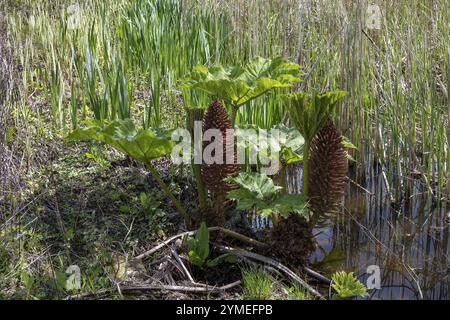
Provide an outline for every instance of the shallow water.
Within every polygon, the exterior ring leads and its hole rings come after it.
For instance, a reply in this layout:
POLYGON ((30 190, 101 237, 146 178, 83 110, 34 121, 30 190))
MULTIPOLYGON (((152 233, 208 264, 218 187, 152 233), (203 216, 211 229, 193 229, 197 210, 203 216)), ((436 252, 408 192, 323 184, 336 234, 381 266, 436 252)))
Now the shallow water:
MULTIPOLYGON (((399 208, 393 208, 389 203, 382 176, 372 171, 370 177, 365 179, 364 183, 359 182, 360 188, 350 181, 347 187, 343 208, 336 218, 325 226, 315 229, 319 247, 310 259, 316 269, 329 276, 337 270, 353 271, 365 285, 368 278, 367 269, 370 265, 378 265, 380 272, 381 288, 370 290, 370 299, 450 299, 450 257, 449 225, 444 222, 446 207, 436 208, 418 186, 414 186, 411 198, 401 204, 399 208)), ((289 174, 290 178, 289 189, 296 190, 301 183, 301 168, 291 169, 289 174)))

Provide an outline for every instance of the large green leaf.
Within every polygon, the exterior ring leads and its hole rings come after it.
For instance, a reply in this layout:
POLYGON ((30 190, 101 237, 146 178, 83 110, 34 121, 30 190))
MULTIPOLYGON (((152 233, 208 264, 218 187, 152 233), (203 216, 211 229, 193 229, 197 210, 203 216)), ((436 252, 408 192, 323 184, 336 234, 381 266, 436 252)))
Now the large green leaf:
POLYGON ((279 130, 280 134, 280 143, 281 151, 280 149, 281 158, 288 164, 296 163, 297 162, 302 161, 303 157, 302 154, 305 141, 299 130, 285 126, 284 124, 279 124, 274 128, 279 130))
POLYGON ((275 213, 278 213, 285 217, 292 213, 296 213, 308 218, 307 198, 302 195, 285 195, 280 192, 283 187, 277 186, 272 181, 267 175, 256 173, 249 173, 243 172, 235 177, 227 178, 226 181, 230 183, 238 184, 240 188, 233 190, 228 193, 228 198, 238 201, 237 208, 241 210, 251 210, 255 209, 263 216, 269 216, 275 213))
POLYGON ((250 197, 259 200, 266 200, 272 197, 280 191, 283 188, 274 184, 272 179, 266 175, 257 173, 253 173, 241 172, 238 176, 234 177, 227 178, 226 182, 237 184, 240 186, 240 189, 234 190, 249 193, 250 197))
POLYGON ((237 126, 234 133, 237 138, 237 144, 238 148, 244 148, 248 150, 250 154, 258 154, 261 158, 272 159, 279 155, 288 165, 302 160, 302 153, 305 140, 297 129, 288 127, 283 124, 278 124, 269 131, 254 125, 245 124, 237 126), (253 130, 256 136, 249 136, 247 130, 253 130), (277 130, 278 134, 275 134, 275 130, 277 130))
POLYGON ((289 214, 294 213, 298 214, 303 216, 307 221, 309 217, 308 202, 307 197, 301 194, 281 194, 276 197, 272 204, 273 210, 274 211, 287 218, 289 214))
POLYGON ((256 57, 243 67, 239 65, 231 67, 214 66, 209 69, 203 66, 198 66, 194 68, 191 74, 184 82, 185 87, 202 91, 237 107, 241 106, 273 89, 292 87, 293 84, 300 81, 300 66, 294 63, 289 62, 281 57, 273 59, 267 59, 260 57, 256 57))
POLYGON ((94 121, 87 122, 85 127, 77 129, 68 135, 67 140, 71 141, 78 140, 93 140, 105 143, 139 161, 146 163, 171 153, 175 143, 170 138, 171 131, 146 129, 137 129, 131 119, 128 119, 105 123, 94 121))
POLYGON ((323 126, 334 110, 334 108, 339 100, 346 96, 346 92, 342 91, 334 91, 317 94, 319 93, 312 93, 300 92, 286 95, 286 100, 288 108, 290 119, 294 125, 300 132, 307 141, 311 141, 323 126))

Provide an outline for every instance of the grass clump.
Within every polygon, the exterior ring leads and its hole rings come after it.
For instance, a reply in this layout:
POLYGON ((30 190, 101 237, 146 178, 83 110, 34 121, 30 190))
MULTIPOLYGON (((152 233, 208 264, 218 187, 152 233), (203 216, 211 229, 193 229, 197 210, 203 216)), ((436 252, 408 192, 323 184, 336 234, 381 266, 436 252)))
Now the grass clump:
POLYGON ((261 267, 245 267, 241 269, 243 286, 243 299, 246 300, 312 300, 311 296, 303 287, 296 283, 287 285, 270 274, 261 267))
POLYGON ((275 286, 275 280, 262 269, 260 268, 249 268, 245 269, 242 269, 243 285, 243 298, 246 300, 270 300, 273 296, 273 290, 275 286))

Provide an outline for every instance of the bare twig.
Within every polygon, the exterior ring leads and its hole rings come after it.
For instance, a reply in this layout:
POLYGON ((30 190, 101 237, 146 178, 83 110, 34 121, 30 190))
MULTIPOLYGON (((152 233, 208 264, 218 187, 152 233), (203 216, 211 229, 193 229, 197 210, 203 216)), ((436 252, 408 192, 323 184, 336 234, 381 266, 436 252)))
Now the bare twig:
POLYGON ((171 250, 171 252, 174 257, 181 267, 184 273, 187 277, 191 283, 195 284, 195 280, 194 279, 179 256, 177 252, 175 250, 171 250))

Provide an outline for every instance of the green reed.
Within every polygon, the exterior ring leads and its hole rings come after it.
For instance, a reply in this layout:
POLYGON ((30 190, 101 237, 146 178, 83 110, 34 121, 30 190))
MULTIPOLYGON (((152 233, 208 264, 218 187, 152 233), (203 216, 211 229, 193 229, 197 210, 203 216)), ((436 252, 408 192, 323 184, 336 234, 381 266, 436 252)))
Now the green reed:
MULTIPOLYGON (((44 94, 56 125, 63 128, 69 123, 73 126, 91 113, 99 119, 132 117, 145 126, 171 126, 184 122, 178 108, 206 107, 209 101, 206 96, 179 88, 179 81, 196 65, 244 63, 256 55, 271 57, 281 55, 304 66, 305 80, 297 89, 318 91, 340 89, 350 93, 335 113, 335 121, 343 132, 359 149, 351 155, 358 161, 361 176, 374 161, 384 169, 385 180, 396 200, 411 192, 411 179, 418 176, 427 190, 440 199, 449 161, 447 154, 447 90, 446 53, 448 49, 448 7, 444 0, 427 3, 417 0, 379 1, 381 12, 381 30, 366 27, 368 1, 287 1, 275 0, 263 1, 223 0, 197 1, 191 0, 77 1, 82 10, 83 22, 74 30, 68 29, 66 9, 71 1, 59 0, 50 2, 26 0, 23 5, 27 10, 8 8, 8 28, 16 44, 22 72, 23 97, 44 94)), ((238 115, 238 121, 268 128, 287 118, 278 93, 254 101, 238 115)), ((26 115, 26 103, 24 98, 17 114, 26 115)))

